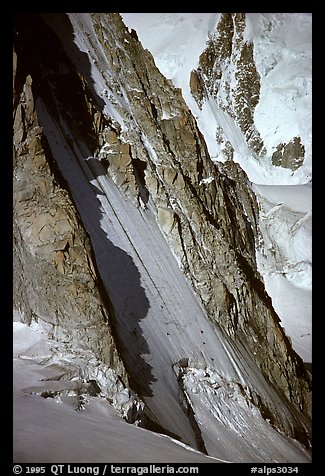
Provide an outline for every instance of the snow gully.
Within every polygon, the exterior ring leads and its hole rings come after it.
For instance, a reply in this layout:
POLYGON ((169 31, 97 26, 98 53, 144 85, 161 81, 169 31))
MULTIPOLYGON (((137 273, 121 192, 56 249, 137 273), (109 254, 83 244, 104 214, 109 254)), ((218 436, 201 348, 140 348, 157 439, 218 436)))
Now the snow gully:
POLYGON ((92 474, 95 476, 99 475, 100 468, 97 466, 76 466, 68 464, 68 465, 63 464, 59 464, 57 465, 52 465, 51 468, 51 473, 57 476, 62 474, 92 474), (63 473, 63 469, 64 470, 66 471, 63 473))

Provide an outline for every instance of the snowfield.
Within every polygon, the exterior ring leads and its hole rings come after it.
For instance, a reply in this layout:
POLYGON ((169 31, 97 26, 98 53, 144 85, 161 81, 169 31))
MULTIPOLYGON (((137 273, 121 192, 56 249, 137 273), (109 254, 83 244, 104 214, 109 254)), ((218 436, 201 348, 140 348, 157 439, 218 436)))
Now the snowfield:
POLYGON ((189 83, 191 71, 197 67, 200 54, 205 48, 209 37, 214 31, 220 17, 220 13, 148 13, 144 14, 121 13, 124 23, 131 28, 135 29, 141 42, 153 55, 157 66, 166 77, 172 80, 175 86, 181 88, 184 99, 192 111, 205 138, 211 157, 217 160, 223 160, 215 140, 215 134, 221 120, 227 138, 237 153, 234 159, 243 167, 252 182, 264 184, 298 184, 308 182, 311 177, 312 99, 311 76, 311 47, 312 15, 307 13, 284 13, 278 14, 248 13, 244 39, 254 43, 254 57, 261 80, 261 95, 259 103, 255 111, 254 122, 267 148, 267 157, 271 156, 274 148, 280 142, 290 140, 299 134, 306 149, 306 159, 302 167, 293 173, 288 170, 272 166, 270 160, 256 161, 251 151, 240 149, 243 138, 232 118, 225 113, 212 101, 208 99, 201 112, 190 92, 189 83), (221 115, 228 116, 222 119, 221 115))
POLYGON ((261 79, 260 101, 255 110, 254 121, 258 130, 261 134, 269 157, 280 142, 288 142, 294 137, 299 135, 306 150, 306 158, 302 167, 295 173, 288 183, 301 183, 306 182, 311 178, 312 130, 312 110, 311 106, 312 94, 312 77, 311 50, 312 18, 311 14, 305 13, 264 14, 248 14, 248 20, 245 32, 247 40, 254 41, 254 57, 261 79))
POLYGON ((13 327, 13 411, 14 463, 192 463, 223 463, 247 461, 258 462, 270 461, 270 445, 273 449, 271 462, 308 462, 308 456, 294 440, 290 442, 279 433, 275 432, 267 421, 255 410, 251 408, 237 385, 229 384, 215 371, 191 366, 195 362, 189 362, 189 367, 181 372, 186 396, 194 407, 208 450, 214 452, 218 450, 220 457, 210 457, 175 439, 126 423, 108 401, 100 396, 85 396, 80 407, 80 393, 71 380, 61 379, 62 373, 71 371, 75 359, 80 357, 77 349, 69 349, 49 339, 46 332, 36 324, 30 327, 16 320, 13 327), (259 436, 255 441, 255 447, 251 445, 251 431, 255 431, 259 436), (253 424, 247 427, 247 417, 253 424))
MULTIPOLYGON (((56 353, 53 348, 54 342, 49 341, 45 333, 35 326, 31 328, 19 322, 15 322, 13 331, 14 367, 13 405, 14 462, 21 463, 141 463, 218 463, 223 461, 206 456, 172 438, 154 433, 127 423, 121 418, 105 398, 89 397, 84 409, 77 411, 78 405, 76 394, 70 387, 71 381, 66 380, 59 383, 62 396, 43 398, 40 393, 48 392, 55 380, 69 365, 69 361, 57 358, 57 363, 46 364, 46 359, 53 358, 56 353)), ((70 353, 72 362, 75 356, 70 353)), ((67 349, 61 349, 65 354, 67 349)))

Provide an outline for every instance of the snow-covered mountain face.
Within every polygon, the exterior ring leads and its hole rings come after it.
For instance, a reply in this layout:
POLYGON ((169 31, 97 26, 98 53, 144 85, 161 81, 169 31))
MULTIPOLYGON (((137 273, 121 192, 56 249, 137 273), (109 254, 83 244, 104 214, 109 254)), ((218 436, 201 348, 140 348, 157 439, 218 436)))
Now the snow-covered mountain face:
POLYGON ((181 89, 187 103, 197 118, 198 124, 205 137, 211 158, 221 162, 231 158, 242 165, 252 182, 263 184, 301 184, 311 181, 311 141, 312 137, 311 100, 311 44, 312 22, 311 14, 290 13, 282 14, 251 13, 247 14, 178 13, 166 14, 137 14, 123 13, 122 17, 128 26, 135 28, 144 47, 150 50, 160 71, 181 89))
POLYGON ((124 13, 123 18, 127 25, 137 30, 141 41, 153 54, 157 65, 163 74, 182 90, 183 96, 191 109, 204 136, 211 159, 220 162, 234 160, 244 169, 252 183, 263 186, 253 187, 261 210, 256 253, 258 268, 264 278, 266 289, 295 349, 306 363, 312 362, 311 327, 311 142, 312 135, 311 104, 311 37, 312 23, 311 14, 136 14, 124 13))
MULTIPOLYGON (((294 288, 305 287, 306 309, 310 289, 308 244, 311 209, 302 201, 297 205, 295 195, 282 188, 281 207, 274 203, 276 192, 264 184, 297 184, 308 168, 308 131, 298 141, 281 135, 284 147, 274 155, 266 131, 258 128, 257 111, 268 83, 262 79, 256 51, 267 51, 269 36, 262 42, 263 17, 211 14, 177 14, 172 24, 170 14, 160 14, 160 36, 153 32, 159 17, 122 14, 127 28, 118 14, 50 14, 16 18, 14 119, 15 173, 15 304, 20 319, 54 341, 19 352, 33 361, 34 371, 23 366, 17 371, 16 400, 19 410, 19 392, 58 399, 67 415, 75 404, 97 425, 98 401, 107 409, 106 418, 109 423, 113 409, 126 420, 166 434, 221 461, 309 461, 310 440, 310 376, 283 329, 258 269, 272 279, 280 274, 294 288), (69 384, 39 386, 37 371, 48 373, 51 369, 62 373, 53 380, 69 380, 69 384), (277 237, 274 224, 282 231, 279 246, 271 252, 277 237), (39 389, 26 392, 23 373, 29 373, 28 385, 39 389), (286 247, 284 236, 291 236, 296 247, 286 247), (253 186, 253 173, 265 179, 253 186), (193 32, 198 31, 198 42, 193 42, 193 32), (192 35, 193 48, 186 45, 192 35), (286 158, 290 150, 296 160, 286 158), (248 110, 241 112, 249 98, 248 110), (174 24, 174 36, 168 37, 174 24)), ((270 16, 276 52, 283 21, 270 16)), ((105 439, 128 437, 115 426, 116 432, 105 432, 105 439)), ((81 453, 62 453, 62 446, 55 444, 59 458, 68 458, 81 453)), ((29 460, 25 450, 17 443, 16 458, 29 460)), ((154 448, 149 456, 139 455, 139 460, 152 461, 156 456, 154 448)), ((82 428, 85 423, 84 416, 71 419, 82 428)), ((42 403, 42 418, 53 410, 42 403)), ((34 415, 34 395, 26 399, 34 415)), ((300 324, 308 334, 308 324, 302 315, 300 324)), ((165 457, 171 446, 161 444, 165 457)), ((299 342, 299 337, 293 321, 289 320, 299 342)), ((300 45, 306 49, 307 33, 300 45)), ((17 422, 17 442, 22 423, 17 422)), ((309 189, 302 184, 296 191, 309 189)))

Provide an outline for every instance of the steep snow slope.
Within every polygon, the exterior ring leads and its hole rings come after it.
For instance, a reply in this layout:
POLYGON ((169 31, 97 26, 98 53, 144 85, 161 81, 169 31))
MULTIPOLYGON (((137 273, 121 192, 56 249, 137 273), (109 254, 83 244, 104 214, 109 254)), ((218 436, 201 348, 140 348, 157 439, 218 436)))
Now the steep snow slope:
MULTIPOLYGON (((267 290, 288 334, 292 338, 294 347, 306 362, 311 362, 311 216, 310 187, 291 188, 292 185, 309 182, 311 175, 311 14, 246 14, 245 40, 254 42, 254 58, 261 82, 260 99, 254 114, 254 123, 264 142, 267 153, 265 160, 257 160, 254 153, 248 147, 243 134, 235 121, 210 98, 204 101, 201 110, 191 94, 189 86, 191 70, 196 67, 194 56, 198 50, 202 52, 209 37, 217 24, 220 14, 192 14, 182 13, 164 14, 162 21, 160 14, 139 15, 123 12, 122 17, 129 27, 135 28, 143 45, 151 51, 160 70, 180 88, 186 101, 196 118, 207 143, 212 159, 223 162, 226 158, 216 139, 216 132, 221 126, 225 139, 234 148, 233 160, 237 161, 245 171, 253 184, 274 185, 271 203, 275 205, 282 203, 281 208, 273 208, 272 214, 264 210, 271 187, 253 187, 262 209, 260 226, 262 235, 258 257, 259 269, 264 278, 267 290), (273 165, 269 159, 278 142, 287 142, 297 135, 301 136, 305 149, 305 159, 303 165, 295 171, 273 165), (297 209, 297 216, 292 214, 292 197, 298 203, 308 203, 308 210, 297 209), (282 248, 285 241, 286 252, 272 254, 271 250, 282 248), (299 219, 299 232, 292 227, 299 219), (196 32, 194 36, 189 25, 195 25, 196 32), (173 67, 169 64, 168 57, 173 58, 173 67), (171 34, 175 41, 167 42, 171 34)), ((235 69, 229 79, 235 81, 235 69)), ((200 53, 195 57, 197 64, 200 53)))
POLYGON ((120 13, 126 25, 136 30, 140 40, 145 48, 148 48, 154 56, 156 64, 164 76, 172 80, 175 86, 181 88, 183 93, 187 94, 189 91, 189 78, 191 70, 197 66, 197 61, 200 54, 204 50, 209 33, 213 32, 218 21, 220 13, 143 13, 139 14, 133 13, 120 13))
POLYGON ((77 411, 80 396, 70 380, 56 381, 75 359, 78 355, 47 339, 47 335, 35 326, 31 327, 15 321, 13 331, 14 371, 13 404, 14 415, 13 430, 15 443, 14 450, 14 462, 21 463, 108 463, 180 463, 217 463, 222 461, 206 456, 166 436, 156 434, 129 424, 123 421, 106 399, 101 397, 87 396, 82 407, 77 411))
POLYGON ((260 219, 261 235, 262 242, 259 247, 257 255, 259 268, 263 274, 267 290, 272 297, 273 303, 279 314, 296 351, 300 354, 305 362, 312 363, 312 343, 311 339, 312 327, 312 298, 311 294, 312 282, 311 256, 312 246, 312 222, 311 213, 312 207, 311 184, 283 186, 254 185, 253 188, 259 200, 261 209, 260 219))
POLYGON ((255 124, 263 139, 264 144, 267 150, 267 155, 271 156, 274 149, 278 143, 290 141, 295 136, 300 136, 305 148, 305 162, 292 176, 288 176, 288 184, 309 182, 311 174, 311 157, 312 121, 311 110, 312 89, 311 82, 312 78, 311 51, 312 19, 311 14, 305 13, 265 14, 248 14, 245 35, 245 40, 254 42, 254 59, 261 78, 260 100, 255 110, 254 119, 255 124))

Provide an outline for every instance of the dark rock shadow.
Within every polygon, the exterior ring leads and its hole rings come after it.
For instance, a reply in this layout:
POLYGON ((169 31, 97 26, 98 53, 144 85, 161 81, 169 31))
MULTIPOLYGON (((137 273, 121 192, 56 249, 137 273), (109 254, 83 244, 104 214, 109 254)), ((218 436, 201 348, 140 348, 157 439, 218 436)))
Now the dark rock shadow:
POLYGON ((66 55, 78 71, 87 81, 87 85, 94 101, 94 106, 97 111, 103 111, 105 103, 101 97, 97 93, 94 87, 94 82, 91 73, 91 66, 88 55, 80 50, 75 43, 75 36, 71 22, 67 14, 63 13, 53 13, 49 14, 41 14, 41 16, 44 21, 53 31, 59 40, 66 55))
POLYGON ((93 107, 101 113, 105 103, 96 93, 91 77, 91 67, 87 55, 79 51, 74 42, 73 28, 67 14, 17 14, 14 18, 14 44, 18 57, 16 86, 23 84, 28 73, 33 77, 33 98, 41 98, 47 110, 61 128, 62 144, 58 142, 51 132, 49 122, 40 120, 46 138, 44 146, 47 150, 50 166, 55 178, 60 185, 67 190, 80 215, 82 221, 91 238, 99 282, 99 287, 104 301, 110 312, 112 328, 118 350, 127 370, 131 385, 141 397, 152 396, 151 384, 156 380, 152 373, 152 368, 141 355, 150 353, 148 345, 142 333, 140 322, 148 315, 149 303, 145 291, 141 285, 141 275, 132 258, 121 248, 112 242, 101 227, 101 222, 103 215, 100 202, 96 195, 104 193, 90 184, 83 169, 76 160, 72 176, 68 164, 72 157, 80 156, 78 141, 88 145, 89 156, 93 156, 98 145, 97 138, 87 100, 89 96, 93 97, 93 107), (80 64, 83 74, 87 81, 87 96, 75 66, 72 57, 80 64), (63 129, 63 123, 67 126, 69 132, 63 129), (47 19, 54 29, 49 28, 47 19))
POLYGON ((122 249, 114 245, 100 225, 103 214, 100 212, 101 203, 94 195, 106 195, 95 185, 89 184, 90 193, 83 197, 88 206, 86 213, 81 211, 81 215, 85 214, 84 220, 92 229, 90 233, 95 254, 95 261, 100 281, 99 286, 104 297, 106 306, 109 310, 111 318, 111 325, 118 349, 130 377, 130 383, 140 396, 153 396, 150 384, 156 380, 151 373, 151 367, 140 355, 150 353, 147 343, 142 334, 142 330, 139 324, 142 319, 146 317, 149 307, 149 302, 146 296, 145 291, 141 285, 141 275, 132 258, 122 249), (100 257, 97 261, 96 256, 100 257))
POLYGON ((312 363, 310 362, 304 362, 304 365, 307 371, 308 370, 311 374, 312 372, 312 363))

